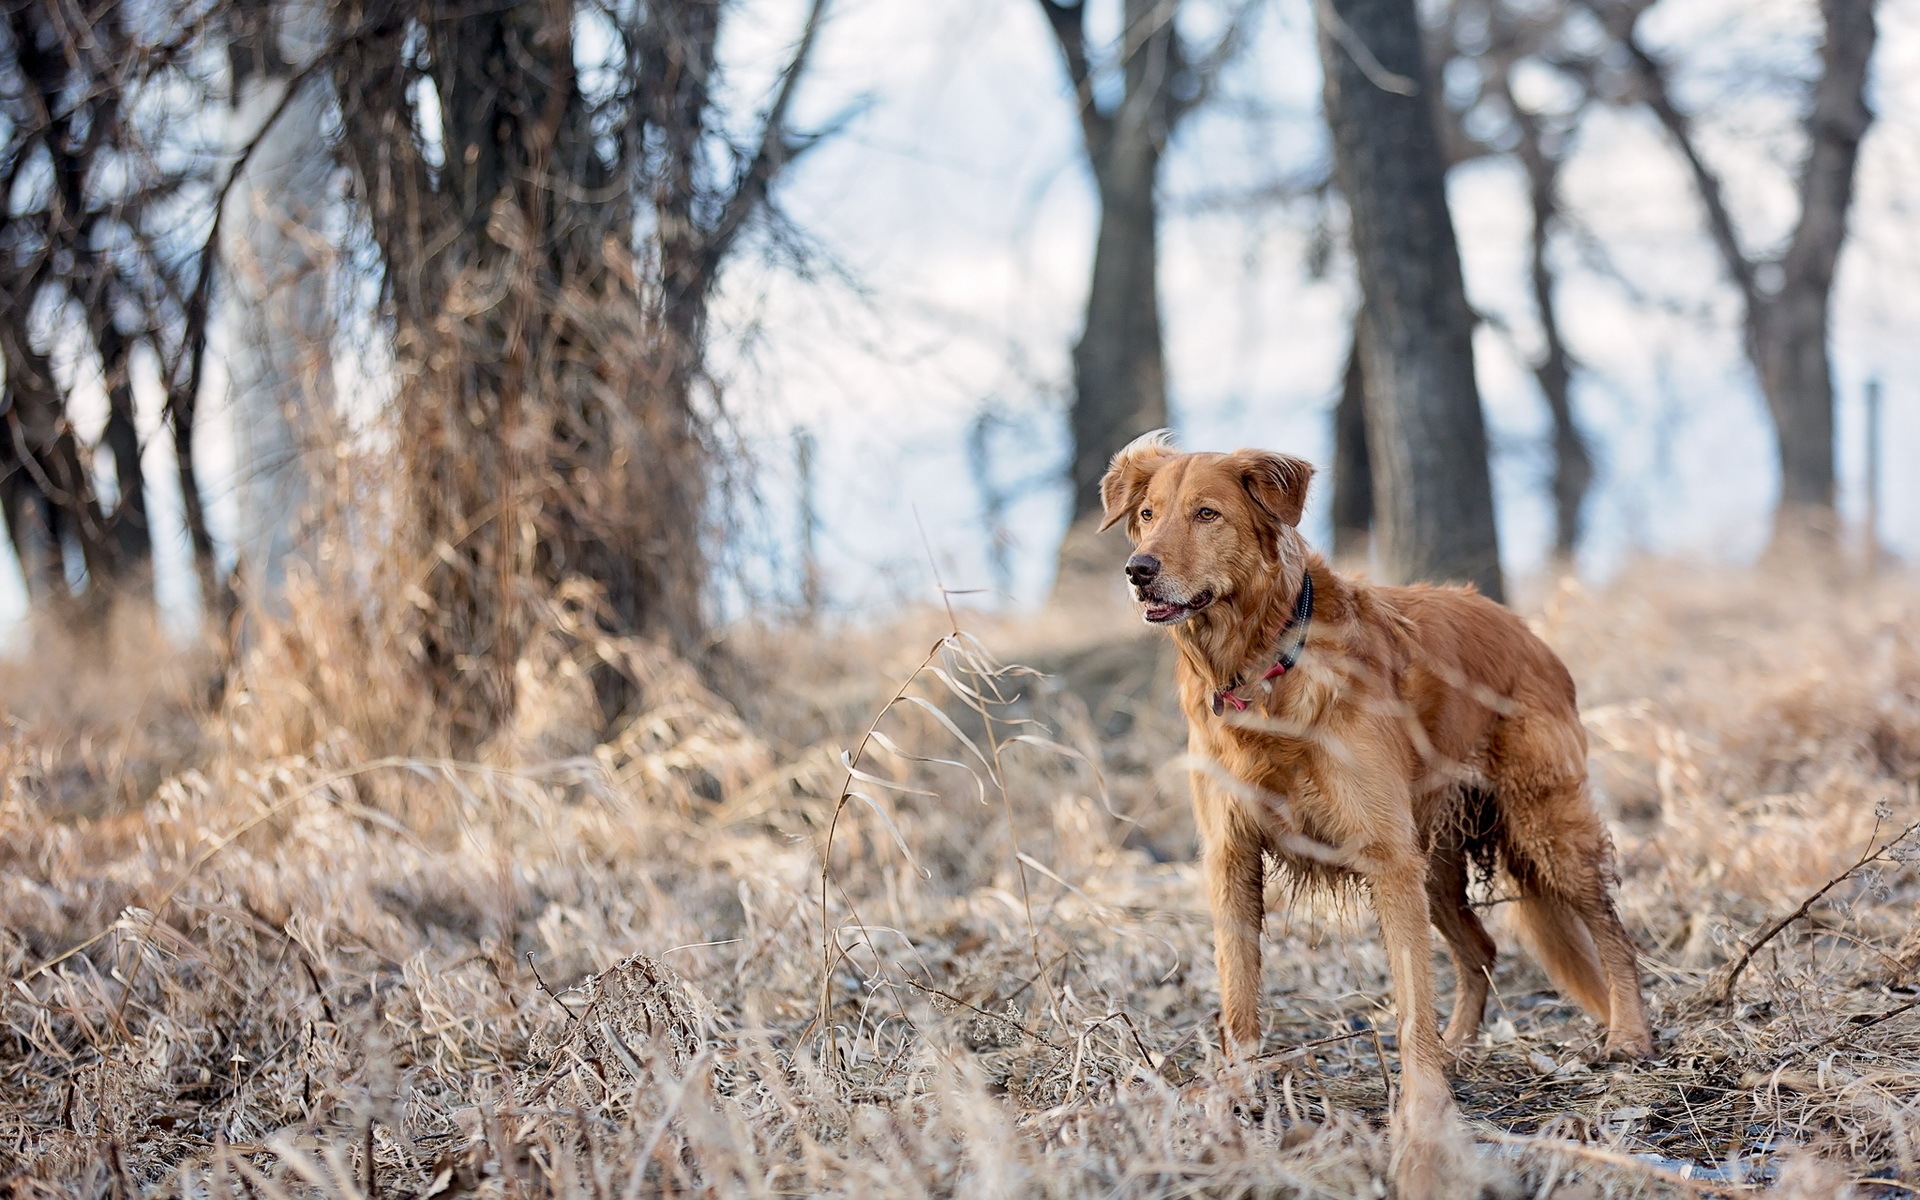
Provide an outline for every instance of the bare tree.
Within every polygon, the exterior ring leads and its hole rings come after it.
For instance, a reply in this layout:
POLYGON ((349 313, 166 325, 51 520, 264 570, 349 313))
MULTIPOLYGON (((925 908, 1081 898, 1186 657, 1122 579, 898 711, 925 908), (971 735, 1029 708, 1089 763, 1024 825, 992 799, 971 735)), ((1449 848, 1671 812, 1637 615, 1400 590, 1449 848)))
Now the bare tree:
POLYGON ((1113 454, 1139 434, 1169 424, 1157 282, 1159 166, 1175 129, 1206 97, 1218 72, 1238 48, 1251 5, 1236 9, 1219 41, 1201 55, 1188 46, 1178 27, 1179 0, 1123 0, 1119 42, 1102 56, 1089 44, 1086 28, 1088 1, 1038 0, 1061 53, 1079 114, 1083 144, 1099 200, 1100 216, 1083 334, 1073 349, 1074 393, 1070 412, 1072 508, 1069 529, 1060 549, 1060 582, 1085 571, 1112 572, 1114 542, 1096 535, 1102 512, 1098 484, 1113 454), (1102 103, 1110 74, 1114 99, 1102 103))
POLYGON ((1486 440, 1471 347, 1472 326, 1445 189, 1446 163, 1418 18, 1412 0, 1323 0, 1317 8, 1327 116, 1333 136, 1337 179, 1351 213, 1352 239, 1367 319, 1363 350, 1369 458, 1374 481, 1377 560, 1388 578, 1468 581, 1498 600, 1503 595, 1486 440))
MULTIPOLYGON (((420 658, 466 744, 484 737, 512 707, 514 665, 543 595, 570 579, 587 579, 601 594, 605 629, 658 636, 688 654, 702 650, 711 453, 702 388, 708 305, 724 260, 765 205, 774 179, 812 140, 793 136, 787 114, 825 10, 817 0, 750 144, 729 144, 715 99, 722 0, 667 0, 617 11, 605 91, 589 92, 576 74, 576 7, 569 0, 474 7, 448 0, 388 4, 357 0, 336 9, 337 38, 359 42, 334 68, 347 156, 380 253, 402 377, 398 417, 413 554, 422 562, 420 658), (429 90, 440 113, 438 138, 417 97, 429 90)), ((607 673, 600 698, 610 719, 627 703, 622 676, 607 673)))
POLYGON ((1654 0, 1586 0, 1623 49, 1643 99, 1681 154, 1701 204, 1710 238, 1743 304, 1743 345, 1757 375, 1774 426, 1781 478, 1773 534, 1776 549, 1812 542, 1831 546, 1837 539, 1834 394, 1830 348, 1830 300, 1839 257, 1845 242, 1860 146, 1874 118, 1864 93, 1876 39, 1875 0, 1819 0, 1824 36, 1804 126, 1808 146, 1797 180, 1798 217, 1782 251, 1762 254, 1746 246, 1728 205, 1722 175, 1705 157, 1692 116, 1680 107, 1671 84, 1671 67, 1646 46, 1639 27, 1654 0))
MULTIPOLYGON (((120 597, 151 601, 152 533, 132 377, 138 351, 151 351, 169 388, 168 420, 176 416, 174 383, 192 370, 200 348, 190 334, 190 283, 204 258, 194 201, 206 193, 209 171, 174 119, 207 90, 196 70, 204 32, 196 13, 152 14, 107 1, 79 14, 51 6, 13 3, 0 16, 0 316, 0 356, 7 373, 0 411, 0 500, 33 603, 46 609, 95 616, 120 597), (98 444, 88 444, 77 431, 70 402, 95 380, 107 399, 107 420, 98 444), (102 454, 112 466, 103 489, 94 460, 102 454), (63 379, 54 362, 64 356, 78 367, 63 379)), ((190 520, 201 514, 189 439, 178 458, 190 520)), ((194 538, 203 587, 212 595, 211 543, 194 538)))

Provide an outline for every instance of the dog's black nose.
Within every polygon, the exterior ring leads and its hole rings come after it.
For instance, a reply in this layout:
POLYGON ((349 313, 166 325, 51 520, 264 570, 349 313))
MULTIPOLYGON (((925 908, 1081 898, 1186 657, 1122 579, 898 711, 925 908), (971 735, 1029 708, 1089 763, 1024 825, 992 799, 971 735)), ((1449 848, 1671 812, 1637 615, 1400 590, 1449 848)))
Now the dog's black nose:
POLYGON ((1150 555, 1135 555, 1128 560, 1124 571, 1132 584, 1144 587, 1156 578, 1161 568, 1161 561, 1150 555))

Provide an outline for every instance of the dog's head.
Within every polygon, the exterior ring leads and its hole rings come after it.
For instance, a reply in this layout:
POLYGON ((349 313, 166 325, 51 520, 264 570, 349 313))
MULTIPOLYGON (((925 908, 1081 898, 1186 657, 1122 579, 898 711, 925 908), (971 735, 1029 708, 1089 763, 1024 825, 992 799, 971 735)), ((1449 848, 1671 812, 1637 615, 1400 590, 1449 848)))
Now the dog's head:
POLYGON ((1115 456, 1101 484, 1106 529, 1124 520, 1136 550, 1124 568, 1148 624, 1175 625, 1271 576, 1281 563, 1286 546, 1295 540, 1313 467, 1302 459, 1267 451, 1242 450, 1227 454, 1177 452, 1163 429, 1136 439, 1115 456))

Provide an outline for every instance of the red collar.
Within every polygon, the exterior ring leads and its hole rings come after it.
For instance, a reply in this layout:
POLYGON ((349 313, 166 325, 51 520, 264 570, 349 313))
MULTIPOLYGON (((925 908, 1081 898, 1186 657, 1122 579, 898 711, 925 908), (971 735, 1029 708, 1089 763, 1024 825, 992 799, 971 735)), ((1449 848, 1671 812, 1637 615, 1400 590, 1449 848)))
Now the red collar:
MULTIPOLYGON (((1296 664, 1305 646, 1313 608, 1313 589, 1310 572, 1304 572, 1293 613, 1279 636, 1280 649, 1275 661, 1255 682, 1263 683, 1284 675, 1296 664)), ((1245 712, 1250 702, 1239 694, 1239 689, 1247 685, 1236 678, 1214 692, 1211 699, 1212 710, 1217 717, 1229 706, 1237 712, 1245 712)))

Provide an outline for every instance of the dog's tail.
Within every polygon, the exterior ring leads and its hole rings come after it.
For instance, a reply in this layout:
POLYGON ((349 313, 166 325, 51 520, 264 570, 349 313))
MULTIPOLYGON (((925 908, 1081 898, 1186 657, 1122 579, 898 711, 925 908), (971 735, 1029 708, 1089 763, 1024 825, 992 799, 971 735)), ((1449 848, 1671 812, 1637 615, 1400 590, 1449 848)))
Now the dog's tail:
POLYGON ((1515 930, 1523 944, 1543 967, 1562 995, 1575 1001, 1599 1022, 1609 1022, 1610 1002, 1595 944, 1584 921, 1572 906, 1552 896, 1532 892, 1520 898, 1513 907, 1515 930))

